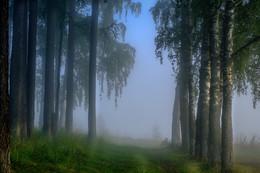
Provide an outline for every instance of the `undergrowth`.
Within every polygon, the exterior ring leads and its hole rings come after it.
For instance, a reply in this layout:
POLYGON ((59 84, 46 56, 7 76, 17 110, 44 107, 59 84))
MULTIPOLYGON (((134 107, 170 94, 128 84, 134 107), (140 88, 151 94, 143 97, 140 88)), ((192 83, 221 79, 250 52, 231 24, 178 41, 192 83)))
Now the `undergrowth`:
MULTIPOLYGON (((219 168, 212 168, 205 163, 197 162, 192 159, 186 154, 181 151, 179 146, 172 146, 161 148, 147 149, 138 147, 116 144, 112 143, 100 138, 93 142, 88 141, 86 135, 77 133, 69 136, 65 135, 65 133, 59 133, 55 139, 44 135, 40 132, 36 132, 30 139, 22 140, 12 137, 11 144, 11 155, 12 171, 21 173, 62 172, 70 173, 75 172, 106 173, 168 173, 172 172, 181 173, 196 173, 219 172, 219 168)), ((248 167, 238 167, 236 166, 234 170, 239 173, 248 167)), ((251 172, 254 172, 253 168, 251 172)))

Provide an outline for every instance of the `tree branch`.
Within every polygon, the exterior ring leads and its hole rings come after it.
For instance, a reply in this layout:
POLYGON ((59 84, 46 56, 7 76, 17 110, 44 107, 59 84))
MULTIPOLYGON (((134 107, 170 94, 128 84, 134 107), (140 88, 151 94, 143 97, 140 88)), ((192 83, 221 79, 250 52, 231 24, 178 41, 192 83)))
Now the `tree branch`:
POLYGON ((242 52, 248 48, 253 44, 259 41, 260 40, 260 36, 257 36, 251 40, 243 46, 237 50, 237 51, 232 54, 232 58, 233 60, 238 57, 238 55, 242 53, 242 52))

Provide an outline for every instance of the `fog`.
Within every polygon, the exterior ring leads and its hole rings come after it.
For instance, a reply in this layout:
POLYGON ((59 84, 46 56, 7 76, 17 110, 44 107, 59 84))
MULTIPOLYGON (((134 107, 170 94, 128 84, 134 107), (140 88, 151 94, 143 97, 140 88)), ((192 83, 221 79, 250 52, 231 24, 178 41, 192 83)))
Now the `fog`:
MULTIPOLYGON (((155 4, 155 0, 144 0, 142 3, 142 11, 139 17, 128 15, 127 22, 123 16, 120 20, 127 26, 125 42, 136 48, 136 54, 134 67, 127 82, 127 86, 123 90, 122 96, 118 100, 118 105, 116 108, 113 95, 108 99, 105 94, 101 95, 99 87, 97 85, 97 124, 98 128, 101 126, 99 122, 102 122, 102 127, 111 133, 121 136, 125 136, 137 138, 152 138, 152 130, 154 126, 158 126, 162 138, 171 138, 171 130, 172 114, 176 83, 175 78, 175 74, 173 73, 172 66, 167 58, 167 54, 165 54, 163 64, 156 58, 154 52, 155 48, 154 43, 154 39, 156 35, 155 26, 149 9, 155 4)), ((247 136, 249 141, 252 136, 260 137, 260 108, 259 103, 254 110, 252 100, 250 93, 250 89, 247 96, 239 96, 234 92, 232 113, 233 117, 233 129, 234 141, 241 136, 247 136)), ((74 130, 87 131, 87 112, 82 108, 78 107, 74 112, 74 130)))

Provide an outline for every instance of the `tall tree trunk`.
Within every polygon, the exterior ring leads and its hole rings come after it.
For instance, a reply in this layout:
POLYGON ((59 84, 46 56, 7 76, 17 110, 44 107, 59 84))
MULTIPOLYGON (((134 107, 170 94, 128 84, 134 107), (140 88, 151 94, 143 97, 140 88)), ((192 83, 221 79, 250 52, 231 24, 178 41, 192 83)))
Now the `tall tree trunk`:
POLYGON ((181 32, 182 38, 181 43, 181 47, 180 78, 179 80, 180 84, 180 96, 181 94, 180 101, 180 111, 182 142, 182 148, 187 151, 189 151, 190 144, 189 125, 189 101, 188 94, 189 90, 188 85, 188 78, 189 78, 187 70, 188 70, 188 66, 187 61, 188 61, 190 52, 189 47, 191 37, 190 36, 187 31, 189 20, 189 16, 188 3, 190 6, 190 1, 188 0, 184 0, 183 2, 182 0, 181 13, 181 19, 182 17, 181 26, 181 32))
POLYGON ((44 111, 43 116, 44 114, 43 123, 43 132, 47 134, 51 134, 51 115, 53 114, 54 110, 54 51, 55 35, 56 15, 56 10, 55 6, 56 1, 48 0, 47 3, 47 9, 48 7, 47 14, 47 28, 46 45, 46 49, 45 70, 45 82, 44 103, 44 111))
POLYGON ((44 87, 45 83, 45 58, 42 57, 42 79, 41 84, 42 82, 41 89, 41 99, 40 97, 41 101, 40 107, 39 120, 39 129, 42 129, 43 125, 43 119, 44 115, 43 117, 44 107, 44 95, 45 85, 44 87))
MULTIPOLYGON (((58 123, 59 119, 59 109, 60 111, 59 107, 60 103, 59 105, 60 97, 59 98, 60 94, 60 70, 61 66, 62 50, 63 36, 64 28, 65 12, 64 12, 61 20, 60 31, 59 47, 58 54, 57 70, 56 79, 57 83, 56 88, 56 93, 55 110, 55 125, 54 130, 57 131, 59 122, 58 123)), ((55 134, 57 133, 55 132, 54 132, 55 134)))
POLYGON ((208 32, 208 21, 206 16, 206 12, 203 20, 202 29, 203 33, 201 53, 201 64, 200 71, 199 96, 197 112, 196 129, 196 147, 195 155, 200 158, 204 160, 208 159, 207 158, 208 150, 207 152, 208 142, 208 124, 209 110, 210 88, 210 68, 209 49, 208 45, 209 39, 208 32))
POLYGON ((21 137, 26 138, 27 138, 27 65, 28 47, 28 1, 26 1, 26 4, 23 15, 24 15, 25 23, 23 30, 24 40, 23 40, 25 56, 22 62, 22 66, 20 74, 21 76, 21 96, 22 100, 21 109, 22 112, 21 117, 21 137))
POLYGON ((67 103, 66 100, 67 91, 66 82, 67 84, 66 80, 67 76, 66 78, 67 74, 67 63, 65 58, 65 69, 64 80, 62 89, 61 98, 60 114, 60 121, 59 119, 60 126, 61 128, 65 127, 65 112, 67 104, 65 103, 67 103))
POLYGON ((9 105, 8 84, 8 0, 5 0, 0 3, 1 10, 0 15, 1 13, 0 30, 0 40, 1 38, 0 49, 1 54, 0 61, 0 101, 0 154, 0 172, 3 173, 9 173, 10 171, 11 164, 10 163, 10 118, 9 105))
POLYGON ((92 11, 91 28, 90 35, 91 33, 90 40, 90 54, 89 73, 89 101, 88 120, 88 136, 90 139, 94 139, 96 136, 96 62, 97 44, 97 40, 98 20, 99 0, 92 0, 92 11))
POLYGON ((13 36, 12 51, 11 60, 10 83, 10 107, 11 119, 12 133, 17 136, 24 135, 24 129, 22 127, 26 114, 24 116, 24 103, 26 102, 24 97, 26 92, 25 82, 24 80, 26 77, 26 39, 26 31, 25 31, 27 23, 25 13, 27 9, 27 0, 14 0, 13 27, 13 36))
POLYGON ((74 104, 73 100, 73 78, 74 60, 74 51, 75 33, 75 28, 74 24, 75 16, 75 0, 71 0, 69 6, 70 17, 69 20, 69 27, 68 46, 68 61, 67 84, 67 101, 66 112, 65 127, 67 132, 72 132, 73 128, 73 108, 74 104))
POLYGON ((189 131, 190 149, 190 153, 193 157, 195 154, 195 104, 196 100, 195 95, 195 86, 193 78, 194 74, 193 69, 193 64, 192 59, 193 55, 192 44, 192 29, 191 22, 192 24, 191 9, 191 1, 189 1, 188 4, 187 8, 188 13, 186 14, 187 16, 187 33, 189 33, 187 37, 188 37, 187 49, 188 71, 188 76, 189 98, 189 131))
POLYGON ((38 4, 38 0, 30 0, 29 7, 29 29, 28 48, 28 61, 27 76, 28 80, 27 85, 28 83, 27 90, 27 96, 28 102, 27 100, 28 111, 27 128, 28 136, 31 136, 34 131, 34 127, 35 107, 35 80, 36 60, 36 42, 37 22, 37 18, 38 4))
POLYGON ((209 49, 210 49, 211 71, 211 77, 210 100, 209 123, 209 147, 208 145, 209 153, 209 160, 212 165, 215 166, 219 163, 220 159, 220 118, 221 106, 220 108, 221 103, 220 94, 220 68, 219 45, 219 40, 218 36, 219 26, 219 0, 211 0, 210 3, 210 44, 209 49))
POLYGON ((223 96, 222 129, 222 145, 221 164, 221 168, 222 172, 230 172, 232 168, 233 164, 232 157, 233 159, 233 147, 232 124, 232 88, 233 84, 232 77, 232 70, 233 62, 231 57, 232 53, 232 47, 233 45, 232 38, 234 22, 234 1, 232 0, 227 0, 226 3, 224 18, 223 25, 223 36, 222 40, 223 56, 223 96))
POLYGON ((178 83, 177 84, 177 85, 175 89, 175 97, 173 110, 172 121, 172 143, 175 144, 179 144, 181 143, 180 134, 180 97, 178 83))

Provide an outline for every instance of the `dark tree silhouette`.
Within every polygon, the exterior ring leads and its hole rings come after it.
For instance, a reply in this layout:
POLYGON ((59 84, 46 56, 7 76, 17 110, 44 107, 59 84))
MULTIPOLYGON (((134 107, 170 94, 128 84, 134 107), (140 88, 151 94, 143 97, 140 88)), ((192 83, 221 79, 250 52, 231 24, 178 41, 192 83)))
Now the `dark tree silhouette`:
POLYGON ((31 136, 34 131, 34 118, 35 114, 34 110, 35 96, 35 80, 36 60, 36 42, 37 22, 38 2, 38 0, 30 0, 29 7, 29 23, 28 52, 28 59, 27 78, 27 102, 28 106, 27 111, 28 111, 27 120, 27 130, 28 136, 31 136))
POLYGON ((5 0, 0 3, 1 12, 0 13, 1 17, 0 26, 1 24, 0 31, 0 40, 1 38, 0 47, 1 56, 0 59, 0 112, 0 172, 3 173, 9 173, 11 164, 10 163, 10 120, 9 105, 8 84, 8 0, 5 0))

